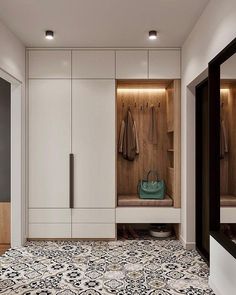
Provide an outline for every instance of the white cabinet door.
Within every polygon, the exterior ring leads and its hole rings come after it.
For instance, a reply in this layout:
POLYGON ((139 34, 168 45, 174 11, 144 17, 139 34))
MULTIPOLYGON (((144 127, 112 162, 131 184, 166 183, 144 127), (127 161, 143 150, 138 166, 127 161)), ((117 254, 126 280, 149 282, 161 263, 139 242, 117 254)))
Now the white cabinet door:
POLYGON ((32 50, 28 52, 29 56, 29 78, 71 78, 71 51, 67 50, 32 50))
POLYGON ((122 50, 120 51, 116 51, 116 78, 121 79, 147 79, 148 77, 148 54, 147 50, 139 50, 135 51, 131 50, 122 50))
POLYGON ((177 79, 181 78, 180 67, 180 50, 150 50, 149 53, 149 78, 152 79, 177 79))
POLYGON ((72 151, 74 154, 74 208, 114 208, 115 204, 115 80, 73 80, 72 85, 72 151))
POLYGON ((71 128, 70 124, 71 120, 71 116, 70 112, 71 106, 71 91, 70 86, 71 82, 68 80, 30 80, 29 83, 29 208, 68 208, 69 204, 69 158, 70 148, 71 128))
POLYGON ((72 77, 75 78, 115 78, 115 51, 107 50, 72 50, 72 77))

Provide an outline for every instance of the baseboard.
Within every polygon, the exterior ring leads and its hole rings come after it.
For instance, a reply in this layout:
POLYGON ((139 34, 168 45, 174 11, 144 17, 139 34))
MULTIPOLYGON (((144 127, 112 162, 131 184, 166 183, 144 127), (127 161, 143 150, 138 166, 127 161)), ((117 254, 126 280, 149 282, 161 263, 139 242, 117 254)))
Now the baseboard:
POLYGON ((180 238, 179 238, 183 246, 186 250, 194 250, 196 249, 196 245, 195 242, 186 242, 180 234, 180 238))
POLYGON ((217 288, 216 289, 214 282, 213 284, 210 276, 209 278, 208 283, 210 287, 213 291, 215 294, 216 295, 223 295, 222 292, 221 294, 217 288))

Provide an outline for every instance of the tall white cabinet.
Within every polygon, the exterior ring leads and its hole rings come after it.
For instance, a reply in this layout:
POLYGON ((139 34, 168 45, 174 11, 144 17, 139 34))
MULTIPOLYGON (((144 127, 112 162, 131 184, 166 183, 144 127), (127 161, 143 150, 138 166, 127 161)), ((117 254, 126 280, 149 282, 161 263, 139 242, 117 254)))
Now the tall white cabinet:
POLYGON ((114 78, 115 72, 115 55, 113 51, 96 51, 92 52, 80 51, 35 50, 29 52, 29 175, 29 238, 115 238, 115 82, 114 78), (73 196, 70 195, 70 153, 74 158, 73 169, 73 196), (70 197, 73 197, 73 208, 70 208, 70 197))

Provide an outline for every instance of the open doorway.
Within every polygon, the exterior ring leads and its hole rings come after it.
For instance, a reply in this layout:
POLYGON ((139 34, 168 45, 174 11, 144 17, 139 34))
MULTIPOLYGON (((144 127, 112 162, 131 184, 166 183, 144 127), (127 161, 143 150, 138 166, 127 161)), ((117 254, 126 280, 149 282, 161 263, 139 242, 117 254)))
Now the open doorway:
POLYGON ((0 78, 0 164, 0 227, 0 254, 4 253, 10 246, 11 235, 10 228, 10 218, 11 204, 10 206, 11 198, 11 84, 4 79, 0 78))
POLYGON ((23 83, 0 68, 0 80, 2 83, 1 93, 7 92, 7 97, 5 94, 2 99, 4 104, 0 108, 2 112, 0 115, 0 136, 3 142, 0 148, 0 153, 4 153, 0 157, 0 175, 1 179, 0 188, 0 204, 3 203, 2 209, 0 212, 0 217, 7 221, 0 220, 0 233, 3 237, 2 247, 0 247, 1 253, 10 246, 13 247, 17 247, 24 244, 26 235, 25 220, 27 217, 25 213, 26 195, 26 175, 25 163, 26 143, 25 129, 26 127, 26 120, 25 116, 26 102, 23 83), (7 165, 3 169, 3 162, 7 165), (1 173, 4 174, 1 178, 1 173))

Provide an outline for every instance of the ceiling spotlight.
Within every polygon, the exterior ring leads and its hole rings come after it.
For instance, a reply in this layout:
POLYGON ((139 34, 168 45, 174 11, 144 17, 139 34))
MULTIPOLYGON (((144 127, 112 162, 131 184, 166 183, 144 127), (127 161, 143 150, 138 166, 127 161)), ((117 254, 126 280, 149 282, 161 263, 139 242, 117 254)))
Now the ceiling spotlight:
POLYGON ((157 38, 157 31, 156 30, 153 30, 149 31, 149 39, 152 40, 156 40, 157 38))
POLYGON ((45 38, 49 40, 55 39, 54 38, 54 32, 51 30, 46 30, 45 33, 45 38))

